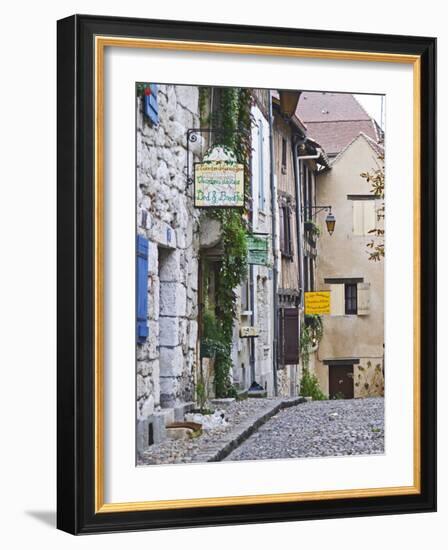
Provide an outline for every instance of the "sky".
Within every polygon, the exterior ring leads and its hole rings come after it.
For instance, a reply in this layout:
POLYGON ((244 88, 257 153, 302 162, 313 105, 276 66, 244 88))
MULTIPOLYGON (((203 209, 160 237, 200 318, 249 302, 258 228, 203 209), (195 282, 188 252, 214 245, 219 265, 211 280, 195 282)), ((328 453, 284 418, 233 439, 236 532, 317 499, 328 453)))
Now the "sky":
POLYGON ((386 100, 385 96, 377 95, 358 94, 354 94, 354 96, 357 100, 363 107, 371 117, 373 117, 383 130, 385 129, 385 112, 386 100), (381 105, 383 99, 383 111, 382 113, 381 105))

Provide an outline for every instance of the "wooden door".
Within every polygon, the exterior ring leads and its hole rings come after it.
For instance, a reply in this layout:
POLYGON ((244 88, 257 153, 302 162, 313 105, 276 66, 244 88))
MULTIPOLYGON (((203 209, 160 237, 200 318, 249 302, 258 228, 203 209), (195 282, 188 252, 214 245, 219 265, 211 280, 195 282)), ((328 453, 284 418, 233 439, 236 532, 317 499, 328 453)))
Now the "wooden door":
POLYGON ((350 399, 354 397, 353 369, 353 365, 329 365, 329 395, 330 399, 339 398, 350 399))

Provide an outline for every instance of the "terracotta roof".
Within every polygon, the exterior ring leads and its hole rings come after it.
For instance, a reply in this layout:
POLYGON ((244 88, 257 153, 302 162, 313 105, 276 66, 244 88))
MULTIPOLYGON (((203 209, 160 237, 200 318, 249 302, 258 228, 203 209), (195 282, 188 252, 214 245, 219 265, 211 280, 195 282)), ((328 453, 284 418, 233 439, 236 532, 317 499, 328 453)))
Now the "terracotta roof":
POLYGON ((324 148, 328 155, 333 155, 337 154, 361 132, 365 134, 376 142, 376 133, 371 120, 364 120, 362 121, 345 121, 322 123, 307 123, 308 135, 317 141, 324 148))
POLYGON ((378 155, 379 157, 380 155, 384 156, 384 144, 381 144, 376 141, 372 139, 367 135, 364 134, 364 136, 367 140, 371 146, 378 155))
POLYGON ((314 122, 347 121, 370 120, 371 118, 357 101, 352 94, 325 92, 309 92, 303 91, 298 104, 298 115, 305 123, 314 122))
POLYGON ((382 138, 381 131, 376 123, 351 94, 326 92, 303 92, 298 103, 296 114, 306 125, 308 136, 313 138, 320 143, 328 155, 336 155, 341 151, 357 136, 362 132, 376 143, 382 138))
POLYGON ((384 159, 384 147, 373 140, 368 136, 362 132, 361 132, 351 140, 339 153, 336 157, 332 160, 331 165, 332 166, 339 160, 352 145, 354 143, 359 139, 364 139, 378 157, 382 156, 384 159))

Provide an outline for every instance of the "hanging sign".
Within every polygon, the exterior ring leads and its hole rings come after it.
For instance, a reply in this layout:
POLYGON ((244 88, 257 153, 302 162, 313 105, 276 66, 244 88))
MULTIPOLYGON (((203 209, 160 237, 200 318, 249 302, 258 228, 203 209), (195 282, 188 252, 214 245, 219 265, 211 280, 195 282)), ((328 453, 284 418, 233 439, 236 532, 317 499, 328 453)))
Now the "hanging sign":
POLYGON ((311 315, 330 314, 330 291, 320 291, 316 292, 304 292, 305 300, 305 315, 311 315))
POLYGON ((223 161, 209 161, 211 162, 195 163, 194 192, 194 204, 196 208, 219 207, 244 207, 244 169, 243 165, 235 162, 223 161))
POLYGON ((268 235, 263 235, 252 234, 247 236, 248 248, 248 264, 259 265, 268 266, 268 253, 269 249, 268 242, 268 235))

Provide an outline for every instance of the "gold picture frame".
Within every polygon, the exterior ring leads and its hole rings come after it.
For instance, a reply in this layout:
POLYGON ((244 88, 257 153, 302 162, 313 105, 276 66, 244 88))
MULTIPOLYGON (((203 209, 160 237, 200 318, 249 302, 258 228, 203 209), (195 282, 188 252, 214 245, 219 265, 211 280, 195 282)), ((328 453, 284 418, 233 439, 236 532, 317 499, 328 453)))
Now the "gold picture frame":
MULTIPOLYGON (((59 422, 64 424, 72 406, 74 420, 87 405, 86 396, 92 396, 87 422, 75 423, 76 438, 63 437, 59 431, 59 528, 75 533, 175 526, 333 516, 325 502, 336 501, 341 504, 337 515, 378 514, 385 505, 395 512, 415 509, 434 510, 434 449, 427 443, 435 438, 430 424, 434 417, 432 385, 422 381, 422 345, 433 354, 425 357, 425 374, 435 369, 434 344, 434 317, 422 316, 421 303, 434 291, 422 285, 422 278, 435 277, 434 228, 422 235, 422 230, 435 208, 432 191, 436 179, 427 175, 433 171, 434 153, 435 39, 408 39, 397 42, 395 37, 372 35, 362 50, 353 45, 365 35, 348 36, 341 33, 288 30, 290 45, 281 44, 277 29, 263 29, 263 43, 255 43, 255 28, 219 26, 219 35, 228 36, 229 41, 213 40, 217 30, 204 24, 183 24, 182 31, 168 22, 138 21, 137 27, 125 19, 76 16, 58 22, 60 87, 76 82, 80 90, 90 90, 90 96, 82 91, 73 91, 74 95, 85 94, 68 107, 60 96, 58 117, 67 123, 59 128, 59 165, 64 175, 59 174, 60 204, 59 232, 63 237, 86 223, 89 243, 73 242, 73 254, 80 253, 78 246, 83 246, 90 259, 83 264, 84 271, 78 277, 93 273, 88 292, 91 302, 86 304, 86 294, 77 294, 70 306, 74 311, 82 303, 91 309, 89 328, 91 336, 85 352, 78 350, 78 358, 84 354, 84 361, 71 361, 72 376, 83 369, 82 377, 68 386, 61 381, 59 388, 59 422), (109 47, 295 57, 332 60, 410 64, 413 71, 413 131, 414 267, 413 418, 414 422, 413 445, 414 463, 413 484, 409 486, 325 491, 132 502, 106 503, 104 496, 104 216, 104 53, 109 47), (92 137, 94 145, 90 158, 84 157, 85 168, 73 173, 69 189, 75 193, 85 193, 79 187, 89 183, 76 179, 90 171, 92 185, 86 195, 89 205, 82 214, 67 202, 74 196, 67 192, 67 170, 72 170, 78 161, 79 151, 71 144, 63 143, 63 134, 71 124, 76 135, 87 131, 92 137), (70 458, 82 472, 90 465, 91 470, 83 484, 65 466, 70 458), (80 441, 85 441, 88 458, 79 459, 80 441), (81 128, 81 122, 90 116, 91 126, 81 128), (235 41, 235 33, 246 36, 245 40, 235 41), (177 29, 180 38, 160 36, 175 34, 177 29), (422 146, 426 147, 427 157, 422 157, 422 146), (432 330, 423 330, 428 324, 432 330), (74 66, 66 66, 72 60, 74 66)), ((79 335, 85 328, 71 328, 70 347, 66 331, 59 345, 72 350, 81 345, 79 335)), ((63 251, 59 266, 59 277, 74 269, 63 251)), ((67 376, 66 352, 59 357, 59 378, 67 376)))

